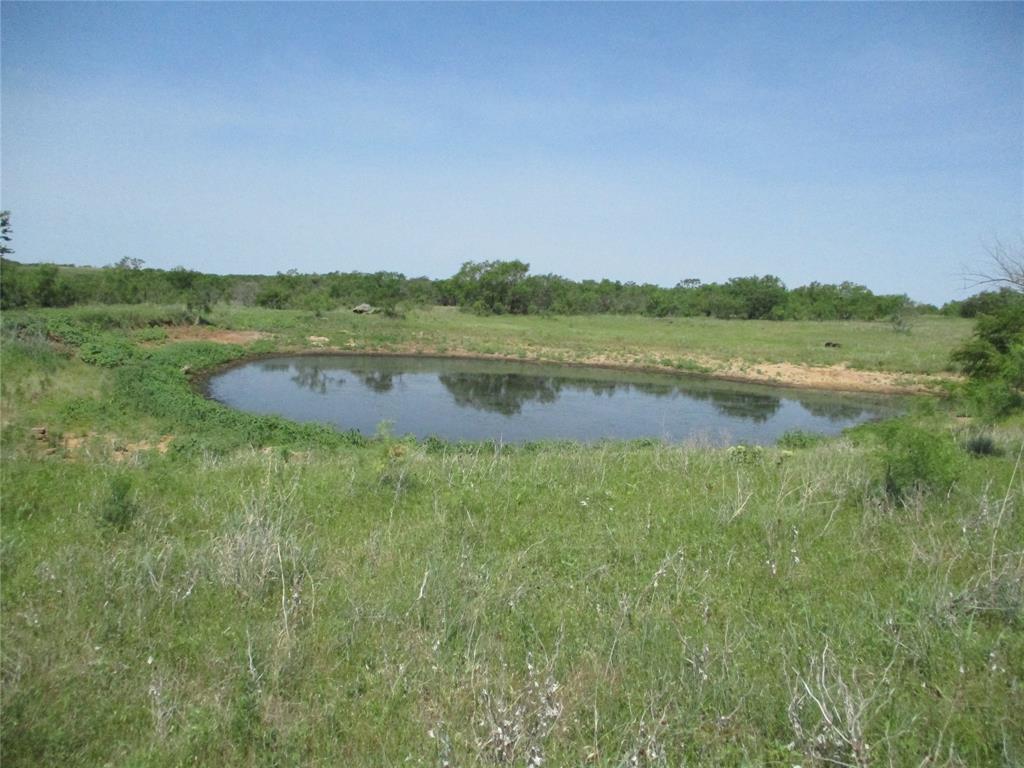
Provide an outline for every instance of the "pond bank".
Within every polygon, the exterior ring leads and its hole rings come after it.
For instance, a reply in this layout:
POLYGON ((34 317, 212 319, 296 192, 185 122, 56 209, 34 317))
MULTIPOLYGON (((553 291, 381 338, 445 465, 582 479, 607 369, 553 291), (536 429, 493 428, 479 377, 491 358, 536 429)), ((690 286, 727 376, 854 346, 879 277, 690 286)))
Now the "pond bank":
MULTIPOLYGON (((793 363, 749 362, 738 359, 725 361, 706 357, 689 357, 667 364, 653 364, 639 355, 621 354, 586 355, 567 360, 561 351, 541 349, 531 350, 531 356, 479 352, 472 350, 446 348, 442 349, 421 344, 407 344, 384 347, 340 346, 324 344, 318 340, 307 346, 283 345, 271 351, 233 361, 231 367, 262 357, 274 355, 335 354, 340 355, 412 356, 562 365, 650 373, 671 373, 739 383, 762 384, 781 387, 871 394, 944 396, 946 385, 960 381, 955 374, 917 374, 855 369, 842 364, 827 366, 813 366, 793 363)), ((205 340, 218 341, 212 334, 205 340)))

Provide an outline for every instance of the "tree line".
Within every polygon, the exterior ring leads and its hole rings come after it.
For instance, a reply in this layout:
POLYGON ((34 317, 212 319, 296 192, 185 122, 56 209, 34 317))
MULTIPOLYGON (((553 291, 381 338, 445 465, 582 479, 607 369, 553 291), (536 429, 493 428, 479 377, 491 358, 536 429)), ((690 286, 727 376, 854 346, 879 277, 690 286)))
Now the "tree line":
POLYGON ((528 263, 519 260, 466 262, 453 277, 436 280, 425 277, 408 277, 398 272, 302 274, 292 270, 274 275, 213 275, 181 267, 169 270, 147 268, 141 259, 126 257, 104 268, 46 264, 22 264, 12 260, 10 211, 0 211, 0 308, 61 307, 79 304, 182 303, 197 316, 219 302, 276 309, 301 309, 319 312, 366 303, 394 313, 400 305, 451 305, 481 314, 639 314, 658 317, 701 317, 788 320, 873 320, 900 317, 909 311, 936 312, 969 317, 991 314, 1022 300, 1017 286, 986 291, 961 302, 950 302, 942 308, 913 302, 905 295, 879 295, 856 283, 825 284, 814 282, 790 290, 774 275, 735 277, 723 283, 705 283, 690 277, 672 287, 607 280, 571 280, 554 274, 530 275, 528 263))
POLYGON ((911 312, 938 313, 966 317, 980 316, 1021 301, 1020 293, 1007 288, 982 292, 967 299, 938 307, 914 302, 904 295, 879 295, 856 283, 827 284, 815 282, 791 289, 773 275, 738 277, 717 284, 686 278, 672 287, 607 280, 571 280, 554 274, 530 275, 528 263, 520 261, 467 262, 450 278, 407 277, 397 272, 301 274, 293 270, 273 275, 213 275, 183 268, 165 270, 146 267, 140 260, 126 258, 102 268, 19 263, 4 257, 0 263, 0 307, 7 309, 26 307, 60 307, 78 304, 183 304, 200 313, 221 302, 278 309, 299 309, 320 312, 367 303, 389 312, 400 306, 454 306, 481 314, 639 314, 657 317, 709 317, 731 319, 814 320, 880 320, 911 312))

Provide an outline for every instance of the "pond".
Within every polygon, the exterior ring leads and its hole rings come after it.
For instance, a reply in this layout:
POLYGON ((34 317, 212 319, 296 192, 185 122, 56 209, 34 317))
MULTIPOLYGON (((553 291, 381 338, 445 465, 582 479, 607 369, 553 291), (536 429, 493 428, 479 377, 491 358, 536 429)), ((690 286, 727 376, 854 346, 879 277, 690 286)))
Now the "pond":
POLYGON ((230 407, 258 414, 274 414, 297 421, 318 422, 372 436, 385 421, 395 435, 435 436, 449 440, 490 440, 513 443, 550 439, 580 440, 656 438, 672 442, 693 441, 714 444, 772 444, 787 431, 798 430, 831 436, 864 421, 898 415, 906 408, 903 398, 747 385, 694 377, 555 365, 445 358, 330 355, 306 355, 256 360, 213 375, 207 383, 207 395, 230 407))

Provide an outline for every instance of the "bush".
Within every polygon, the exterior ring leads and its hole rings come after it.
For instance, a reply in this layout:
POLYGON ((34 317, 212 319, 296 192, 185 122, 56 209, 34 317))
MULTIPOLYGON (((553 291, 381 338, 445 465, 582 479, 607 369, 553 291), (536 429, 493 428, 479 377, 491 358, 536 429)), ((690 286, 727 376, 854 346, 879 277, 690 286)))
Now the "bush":
POLYGON ((1009 415, 1018 410, 1024 405, 1024 397, 1019 389, 1006 380, 997 378, 992 380, 970 381, 962 390, 969 414, 977 417, 984 422, 992 422, 1009 415))
POLYGON ((136 331, 132 334, 132 338, 136 341, 141 342, 150 342, 165 341, 168 337, 166 330, 161 327, 157 326, 144 328, 136 331))
POLYGON ((955 446, 950 438, 900 421, 894 421, 884 426, 880 431, 883 445, 880 457, 884 476, 884 487, 886 494, 895 500, 903 502, 914 495, 931 492, 944 492, 954 483, 958 473, 958 455, 955 446))
POLYGON ((980 316, 972 337, 953 353, 952 360, 961 366, 970 380, 963 390, 968 404, 974 414, 988 420, 1000 418, 1024 407, 1024 313, 1024 303, 1005 305, 994 314, 980 316))
POLYGON ((740 444, 727 449, 726 453, 730 461, 736 464, 743 465, 754 465, 760 463, 764 458, 765 453, 763 448, 759 445, 748 445, 740 444))
POLYGON ((802 449, 811 447, 823 441, 823 436, 798 430, 790 430, 783 434, 777 441, 777 446, 784 449, 802 449))
POLYGON ((987 434, 975 434, 967 437, 963 444, 965 450, 969 453, 975 456, 990 456, 999 455, 1000 452, 995 442, 991 436, 987 434))
POLYGON ((122 475, 113 477, 110 483, 110 494, 102 506, 100 512, 103 521, 118 530, 122 531, 128 528, 138 513, 138 507, 132 495, 132 486, 129 478, 122 475))
POLYGON ((133 345, 125 339, 108 334, 104 334, 91 341, 87 341, 81 345, 79 355, 84 362, 102 367, 113 368, 126 364, 136 358, 137 354, 133 345))
POLYGON ((1005 357, 1011 354, 1014 348, 1019 348, 1024 342, 1024 305, 1010 305, 996 314, 982 316, 978 321, 972 338, 952 354, 953 361, 960 364, 967 375, 972 378, 992 378, 1000 375, 1006 363, 1005 357))

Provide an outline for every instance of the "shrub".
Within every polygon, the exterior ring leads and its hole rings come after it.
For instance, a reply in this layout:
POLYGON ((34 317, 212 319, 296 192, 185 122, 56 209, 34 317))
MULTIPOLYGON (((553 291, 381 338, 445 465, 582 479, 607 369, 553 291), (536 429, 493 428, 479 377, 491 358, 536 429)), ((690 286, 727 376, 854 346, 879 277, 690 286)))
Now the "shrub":
POLYGON ((757 445, 750 446, 741 444, 728 448, 726 453, 732 463, 743 465, 752 465, 760 463, 764 457, 764 450, 761 446, 757 445))
POLYGON ((906 312, 901 310, 891 315, 889 319, 890 325, 894 333, 909 334, 912 328, 909 316, 906 312))
POLYGON ((973 337, 953 353, 952 361, 960 365, 969 378, 965 391, 967 401, 974 413, 982 418, 993 419, 1004 416, 1024 406, 1024 303, 1004 307, 995 314, 981 316, 977 323, 973 337))
POLYGON ((138 513, 138 507, 132 495, 132 486, 129 478, 122 475, 117 475, 110 481, 110 493, 100 510, 100 514, 103 521, 118 530, 122 531, 128 528, 138 513))
POLYGON ((985 422, 993 422, 1018 410, 1024 403, 1024 398, 1019 389, 1003 379, 971 381, 964 387, 963 392, 968 412, 985 422))
POLYGON ((990 456, 999 455, 1000 452, 995 442, 991 436, 987 434, 980 433, 968 436, 964 441, 963 448, 969 453, 975 456, 990 456))
POLYGON ((134 332, 132 336, 136 341, 143 342, 150 342, 163 341, 168 338, 167 331, 163 328, 158 326, 154 326, 141 329, 134 332))
POLYGON ((894 499, 901 502, 916 494, 948 490, 958 475, 958 456, 955 446, 948 437, 914 426, 902 421, 895 421, 886 425, 880 430, 883 444, 880 458, 883 470, 885 493, 894 499))
POLYGON ((95 340, 87 341, 81 345, 79 355, 84 362, 102 367, 113 368, 123 365, 133 360, 136 356, 136 351, 133 345, 125 339, 108 334, 98 335, 95 340))
POLYGON ((809 448, 823 441, 823 436, 798 430, 790 430, 783 434, 777 441, 778 447, 786 449, 798 449, 809 448))
POLYGON ((20 337, 10 338, 4 336, 3 342, 5 358, 4 362, 8 371, 17 370, 27 370, 31 367, 47 373, 55 372, 64 359, 53 346, 46 341, 45 336, 41 339, 29 337, 25 338, 20 337))

